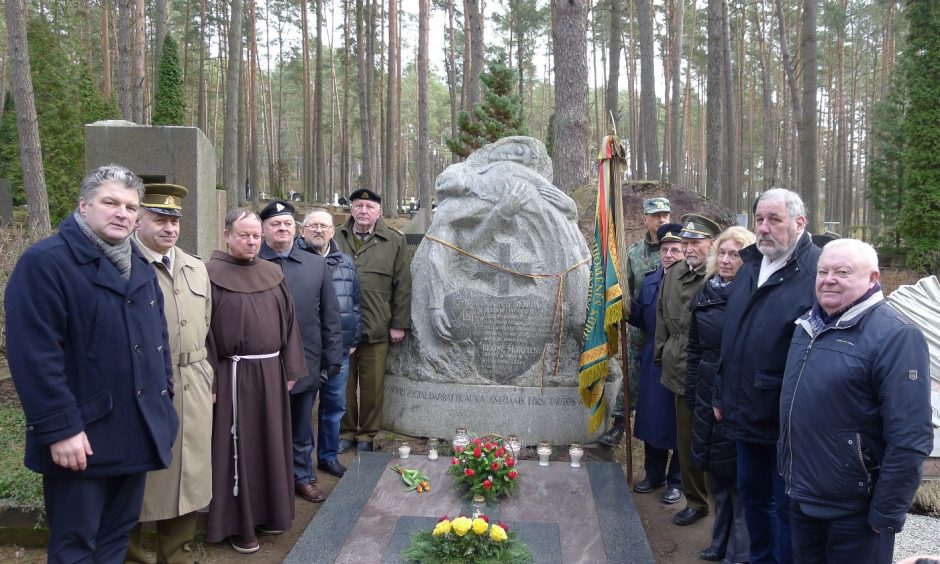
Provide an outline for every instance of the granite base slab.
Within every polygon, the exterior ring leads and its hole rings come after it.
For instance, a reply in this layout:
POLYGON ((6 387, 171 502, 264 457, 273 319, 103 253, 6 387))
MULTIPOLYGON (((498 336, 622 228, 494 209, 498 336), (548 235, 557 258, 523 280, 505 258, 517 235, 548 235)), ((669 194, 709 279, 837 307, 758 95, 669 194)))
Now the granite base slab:
MULTIPOLYGON (((468 501, 453 487, 452 480, 446 473, 451 461, 445 457, 432 462, 424 456, 412 456, 402 461, 386 453, 360 453, 288 556, 286 562, 379 563, 398 556, 396 534, 403 535, 412 521, 400 525, 402 518, 425 518, 432 524, 443 515, 453 517, 468 512, 468 501), (425 495, 406 490, 399 476, 386 468, 393 463, 419 469, 428 476, 433 489, 425 495)), ((516 494, 501 501, 498 508, 487 509, 488 513, 514 527, 524 523, 554 523, 554 529, 535 525, 532 533, 539 543, 554 543, 557 537, 559 561, 566 563, 650 563, 654 560, 621 467, 614 463, 592 462, 575 469, 565 462, 553 462, 547 467, 541 467, 534 461, 522 460, 517 467, 521 476, 516 494)))
MULTIPOLYGON (((577 387, 554 387, 548 388, 421 382, 400 376, 386 374, 382 428, 406 435, 420 437, 449 437, 457 426, 463 426, 477 434, 496 433, 503 435, 516 434, 525 445, 533 445, 543 439, 555 444, 587 443, 595 441, 604 430, 604 424, 594 434, 588 433, 589 411, 583 406, 577 387)), ((613 409, 619 390, 620 378, 605 383, 608 413, 613 409)))

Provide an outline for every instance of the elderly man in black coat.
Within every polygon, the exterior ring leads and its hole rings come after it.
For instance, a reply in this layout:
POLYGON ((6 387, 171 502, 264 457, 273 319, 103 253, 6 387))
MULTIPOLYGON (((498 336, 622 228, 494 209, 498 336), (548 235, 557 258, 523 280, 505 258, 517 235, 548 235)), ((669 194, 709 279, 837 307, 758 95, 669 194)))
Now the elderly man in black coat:
POLYGON ((339 373, 343 357, 342 329, 340 323, 337 302, 329 268, 322 257, 299 249, 294 244, 296 232, 295 209, 289 202, 277 200, 267 205, 259 214, 262 221, 264 240, 259 254, 261 258, 278 264, 282 269, 292 296, 303 342, 308 370, 308 376, 298 381, 290 392, 292 433, 293 439, 295 493, 308 501, 318 503, 325 500, 325 493, 317 486, 312 464, 314 441, 312 425, 312 410, 321 382, 339 373))
POLYGON ((8 362, 27 419, 25 466, 42 475, 49 532, 48 562, 123 562, 130 530, 135 526, 141 509, 147 472, 168 467, 179 422, 172 404, 172 370, 162 295, 153 270, 130 242, 143 192, 142 180, 125 168, 110 164, 92 171, 80 184, 78 209, 60 224, 58 233, 30 247, 20 258, 8 283, 5 296, 8 362))

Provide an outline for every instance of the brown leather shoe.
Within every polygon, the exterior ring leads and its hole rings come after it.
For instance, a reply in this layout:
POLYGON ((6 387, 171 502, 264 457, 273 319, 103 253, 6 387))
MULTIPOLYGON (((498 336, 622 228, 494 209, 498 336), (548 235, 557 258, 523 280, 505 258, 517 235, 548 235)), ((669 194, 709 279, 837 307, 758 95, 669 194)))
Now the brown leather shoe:
POLYGON ((299 496, 308 501, 315 503, 322 503, 326 498, 325 493, 317 486, 311 483, 306 484, 295 484, 295 493, 299 496))

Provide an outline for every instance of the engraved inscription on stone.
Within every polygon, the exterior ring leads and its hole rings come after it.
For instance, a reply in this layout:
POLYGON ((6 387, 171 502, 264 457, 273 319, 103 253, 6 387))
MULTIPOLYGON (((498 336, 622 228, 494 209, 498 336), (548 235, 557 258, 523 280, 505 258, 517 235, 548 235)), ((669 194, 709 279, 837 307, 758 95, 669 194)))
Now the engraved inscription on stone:
POLYGON ((499 383, 505 383, 524 373, 541 361, 543 352, 552 347, 551 328, 552 304, 542 298, 534 296, 493 296, 471 290, 460 290, 446 296, 444 308, 452 322, 452 330, 455 340, 468 340, 474 345, 474 363, 481 375, 499 383))

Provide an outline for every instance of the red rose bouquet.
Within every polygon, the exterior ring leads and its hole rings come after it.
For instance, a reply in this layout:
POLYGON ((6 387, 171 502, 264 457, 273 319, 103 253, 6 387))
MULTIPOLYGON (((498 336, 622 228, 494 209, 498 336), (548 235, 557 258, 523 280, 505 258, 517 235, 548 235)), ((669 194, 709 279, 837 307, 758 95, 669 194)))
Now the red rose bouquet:
POLYGON ((502 438, 496 435, 488 435, 481 437, 473 438, 466 447, 456 447, 448 472, 452 476, 458 489, 462 489, 466 498, 481 494, 489 503, 495 503, 500 497, 512 495, 516 490, 519 474, 516 468, 516 460, 502 438))

